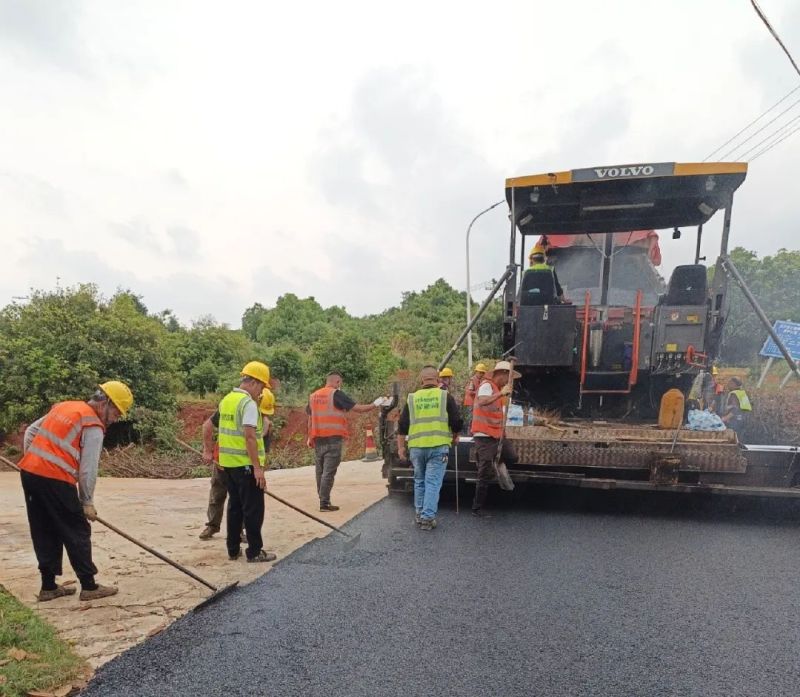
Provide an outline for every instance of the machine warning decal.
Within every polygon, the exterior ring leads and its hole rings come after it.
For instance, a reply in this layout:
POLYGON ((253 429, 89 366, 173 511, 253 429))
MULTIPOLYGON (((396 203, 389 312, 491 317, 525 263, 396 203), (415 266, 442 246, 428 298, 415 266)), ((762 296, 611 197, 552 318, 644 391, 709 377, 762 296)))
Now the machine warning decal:
POLYGON ((699 316, 697 315, 687 315, 686 320, 691 323, 699 323, 699 316))
POLYGON ((679 346, 675 343, 667 343, 665 347, 665 351, 671 353, 677 352, 679 346))
POLYGON ((680 313, 676 311, 673 311, 670 316, 671 321, 678 321, 680 317, 680 313))

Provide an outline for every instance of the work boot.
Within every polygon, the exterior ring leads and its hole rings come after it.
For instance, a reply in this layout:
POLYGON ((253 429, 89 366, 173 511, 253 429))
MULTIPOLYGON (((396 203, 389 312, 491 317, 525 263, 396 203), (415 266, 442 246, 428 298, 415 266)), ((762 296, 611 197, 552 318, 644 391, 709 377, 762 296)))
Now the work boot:
POLYGON ((211 526, 207 525, 203 531, 199 534, 199 539, 204 540, 208 540, 212 538, 215 534, 219 532, 218 530, 211 527, 211 526))
POLYGON ((420 530, 426 531, 430 531, 434 530, 437 526, 437 522, 435 518, 433 519, 421 519, 418 526, 420 530))
POLYGON ((417 512, 415 512, 415 516, 414 521, 416 525, 418 525, 422 522, 421 513, 417 512))
POLYGON ((486 512, 480 508, 473 508, 471 512, 473 516, 480 518, 491 518, 492 516, 491 514, 486 512))
POLYGON ((267 552, 263 549, 254 557, 246 559, 248 563, 267 562, 271 562, 277 560, 277 555, 271 552, 267 552))
POLYGON ((235 552, 235 554, 229 554, 229 560, 233 561, 237 560, 241 557, 242 551, 241 553, 241 549, 240 549, 235 552))
POLYGON ((341 508, 340 507, 333 505, 329 503, 322 503, 321 502, 319 511, 326 511, 330 512, 339 510, 341 508))
POLYGON ((97 584, 96 588, 91 590, 82 589, 79 598, 80 601, 90 601, 112 596, 118 594, 118 588, 111 586, 105 586, 97 584))
POLYGON ((56 599, 60 597, 70 596, 76 593, 76 586, 70 586, 58 585, 55 589, 41 590, 37 596, 37 600, 40 602, 44 602, 56 599))

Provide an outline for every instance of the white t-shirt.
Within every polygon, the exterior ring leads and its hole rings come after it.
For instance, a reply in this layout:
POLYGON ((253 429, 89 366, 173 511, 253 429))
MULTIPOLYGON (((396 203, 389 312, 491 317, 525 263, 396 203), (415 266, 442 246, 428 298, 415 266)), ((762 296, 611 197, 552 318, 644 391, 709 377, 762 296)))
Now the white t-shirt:
MULTIPOLYGON (((481 397, 492 396, 493 390, 492 384, 488 382, 485 382, 480 385, 476 397, 481 397)), ((481 432, 475 432, 472 436, 478 436, 489 437, 489 435, 485 433, 481 432)))
POLYGON ((255 402, 246 391, 238 388, 236 388, 232 391, 247 394, 248 398, 244 407, 243 411, 242 426, 251 426, 256 428, 258 423, 258 408, 255 402))

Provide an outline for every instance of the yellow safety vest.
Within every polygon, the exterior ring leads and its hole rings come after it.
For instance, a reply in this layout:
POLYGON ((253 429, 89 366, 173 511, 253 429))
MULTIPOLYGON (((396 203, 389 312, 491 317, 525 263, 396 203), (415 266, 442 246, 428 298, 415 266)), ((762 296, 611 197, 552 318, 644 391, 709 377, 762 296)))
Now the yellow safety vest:
MULTIPOLYGON (((245 408, 252 399, 248 394, 237 391, 233 391, 224 397, 219 406, 220 418, 218 433, 219 459, 219 465, 224 468, 235 468, 248 466, 252 464, 246 448, 246 441, 242 422, 245 408)), ((256 430, 259 462, 263 465, 265 461, 265 453, 263 441, 263 418, 259 412, 256 430)))
POLYGON ((449 426, 447 411, 447 392, 435 386, 421 389, 408 395, 408 403, 410 423, 407 446, 417 448, 435 447, 452 444, 452 436, 449 426))
POLYGON ((742 389, 736 389, 738 390, 733 390, 729 393, 736 396, 738 400, 740 410, 744 412, 752 412, 752 405, 748 396, 746 392, 742 389))

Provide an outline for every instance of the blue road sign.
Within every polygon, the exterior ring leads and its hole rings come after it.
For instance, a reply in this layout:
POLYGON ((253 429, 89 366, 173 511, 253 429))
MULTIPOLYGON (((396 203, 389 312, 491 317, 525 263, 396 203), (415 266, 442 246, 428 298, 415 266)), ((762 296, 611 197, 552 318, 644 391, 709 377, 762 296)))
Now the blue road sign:
MULTIPOLYGON (((787 349, 794 360, 800 360, 800 323, 785 321, 776 321, 773 328, 787 349)), ((768 336, 760 352, 760 356, 771 358, 784 358, 778 347, 770 336, 768 336)))

